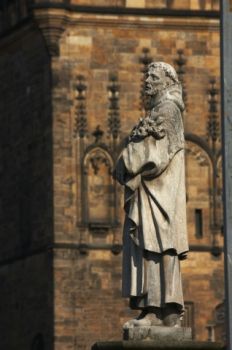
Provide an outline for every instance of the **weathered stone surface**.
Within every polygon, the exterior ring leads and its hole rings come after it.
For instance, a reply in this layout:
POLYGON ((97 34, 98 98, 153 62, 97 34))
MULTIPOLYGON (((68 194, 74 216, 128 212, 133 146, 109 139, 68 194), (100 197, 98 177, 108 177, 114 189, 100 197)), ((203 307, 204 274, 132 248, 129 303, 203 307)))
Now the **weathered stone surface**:
POLYGON ((0 138, 0 149, 2 170, 0 174, 0 227, 2 243, 0 249, 0 281, 1 318, 0 322, 1 336, 0 345, 6 349, 27 349, 34 348, 46 340, 46 347, 52 347, 53 335, 53 296, 52 258, 46 247, 51 243, 53 234, 52 223, 52 142, 50 84, 50 63, 42 36, 38 30, 27 23, 26 27, 21 27, 9 37, 1 38, 0 43, 1 56, 0 61, 0 77, 1 81, 0 92, 0 117, 1 121, 0 138))
POLYGON ((165 341, 168 345, 168 343, 188 341, 192 340, 192 332, 191 328, 177 327, 170 327, 155 326, 151 327, 131 327, 127 329, 124 330, 123 337, 124 340, 136 341, 149 340, 155 340, 158 344, 158 342, 165 343, 165 341))
MULTIPOLYGON (((145 83, 146 107, 146 114, 134 127, 130 133, 128 142, 117 161, 114 173, 116 180, 124 187, 125 195, 125 221, 123 233, 123 276, 122 295, 130 299, 130 308, 142 311, 137 319, 128 321, 123 327, 128 328, 133 324, 138 327, 159 325, 172 326, 180 325, 180 318, 184 311, 184 303, 179 260, 185 259, 189 250, 187 233, 186 210, 184 148, 184 131, 182 117, 184 106, 182 95, 182 89, 176 71, 171 65, 164 62, 153 62, 148 65, 145 83)), ((142 327, 140 337, 146 337, 146 330, 142 327)))
MULTIPOLYGON (((144 47, 150 49, 150 56, 155 60, 165 60, 172 64, 176 57, 177 50, 182 48, 187 59, 184 76, 188 98, 188 111, 185 115, 185 132, 197 135, 205 140, 208 112, 207 92, 209 76, 214 75, 219 82, 219 23, 217 19, 150 16, 104 15, 66 11, 68 22, 59 40, 60 57, 50 60, 42 36, 31 21, 25 21, 0 39, 1 48, 0 65, 1 86, 0 111, 1 120, 0 143, 0 199, 1 263, 1 346, 6 349, 38 347, 43 336, 45 349, 49 349, 54 331, 54 350, 76 349, 87 350, 98 339, 120 339, 122 324, 135 315, 121 298, 121 254, 115 255, 109 250, 77 250, 75 243, 91 243, 110 244, 114 241, 121 243, 121 235, 118 229, 109 229, 105 235, 95 234, 79 226, 82 207, 80 196, 81 182, 79 145, 74 135, 76 112, 76 91, 77 75, 83 74, 87 80, 86 109, 89 137, 99 123, 106 134, 109 102, 108 95, 109 73, 118 72, 122 139, 142 114, 138 109, 141 84, 140 57, 144 47), (45 253, 17 263, 11 259, 31 248, 42 247, 53 240, 70 244, 71 248, 57 248, 44 263, 45 253)), ((223 256, 214 259, 209 251, 199 251, 212 245, 211 221, 211 178, 212 166, 201 161, 207 154, 204 149, 191 143, 192 152, 186 152, 187 164, 186 171, 188 230, 190 244, 201 248, 190 253, 188 259, 181 264, 185 299, 192 308, 185 316, 186 325, 193 324, 194 339, 208 340, 207 324, 214 322, 214 308, 224 299, 223 284, 223 256), (203 213, 203 238, 195 237, 194 208, 201 208, 203 213)), ((206 9, 218 8, 219 1, 178 0, 172 1, 154 0, 128 1, 99 0, 98 5, 121 6, 164 7, 168 3, 174 8, 199 8, 200 4, 206 9)), ((6 24, 16 24, 15 11, 21 11, 17 3, 22 4, 21 15, 23 14, 25 1, 6 1, 10 8, 1 11, 1 20, 6 24)), ((92 0, 73 0, 69 2, 78 5, 94 5, 92 0)), ((122 203, 119 197, 119 209, 122 220, 122 203)), ((219 243, 223 242, 218 227, 219 243)), ((0 32, 10 29, 3 25, 0 32)), ((60 10, 56 8, 55 15, 59 15, 60 10)))
POLYGON ((212 342, 191 341, 175 342, 170 342, 162 341, 164 342, 156 341, 110 341, 106 342, 97 342, 92 346, 92 350, 116 350, 129 349, 134 350, 138 349, 143 350, 159 350, 163 349, 182 350, 184 349, 189 350, 218 350, 223 348, 222 343, 212 342))
MULTIPOLYGON (((178 19, 159 19, 159 28, 155 27, 157 22, 153 17, 131 19, 124 15, 117 18, 100 16, 96 17, 82 14, 76 22, 68 25, 60 40, 60 59, 53 62, 53 71, 59 78, 59 84, 54 87, 54 93, 59 97, 67 96, 73 103, 69 114, 62 112, 62 100, 57 99, 54 104, 56 111, 54 119, 54 174, 55 178, 54 189, 61 196, 72 196, 72 203, 55 202, 55 240, 69 243, 82 241, 89 243, 94 242, 111 243, 116 236, 120 244, 122 239, 120 230, 108 230, 107 235, 97 236, 78 227, 83 206, 81 202, 80 156, 77 141, 72 139, 70 156, 63 157, 64 130, 67 135, 73 135, 73 126, 76 114, 74 89, 77 75, 81 73, 85 76, 87 88, 86 97, 86 113, 89 133, 93 132, 98 124, 106 132, 108 100, 107 91, 109 73, 118 72, 121 128, 124 137, 142 115, 138 109, 142 75, 139 71, 141 67, 139 60, 144 47, 149 48, 151 57, 155 60, 165 60, 172 64, 179 48, 183 48, 186 59, 185 74, 186 89, 188 96, 188 111, 184 116, 185 132, 204 137, 206 130, 208 111, 207 93, 209 76, 214 75, 219 81, 219 33, 216 20, 199 19, 198 24, 191 20, 184 18, 184 27, 178 19), (203 42, 204 53, 191 47, 192 42, 203 42), (73 180, 72 184, 64 183, 69 177, 73 180), (126 41, 131 41, 127 51, 126 41), (167 50, 168 54, 163 54, 167 50)), ((56 314, 56 346, 62 350, 65 343, 59 339, 68 331, 74 338, 67 341, 66 346, 75 346, 79 349, 88 349, 95 340, 120 339, 122 324, 136 315, 121 298, 121 254, 114 255, 109 251, 89 251, 85 256, 74 250, 65 252, 56 251, 55 266, 56 293, 59 304, 55 304, 56 314), (75 314, 71 307, 75 304, 75 314), (73 323, 79 324, 74 328, 73 323), (65 320, 69 322, 67 327, 65 320)), ((187 260, 182 262, 182 270, 183 288, 185 299, 191 307, 190 312, 186 312, 185 323, 193 325, 193 336, 198 340, 208 340, 206 325, 214 320, 213 310, 223 299, 223 255, 216 259, 208 251, 203 252, 190 252, 187 260)), ((203 149, 188 141, 187 145, 193 152, 186 152, 187 213, 189 244, 200 246, 212 246, 212 232, 210 228, 211 206, 209 189, 211 165, 200 160, 209 158, 203 149), (195 208, 201 208, 203 215, 203 238, 197 238, 195 232, 195 208)), ((118 188, 120 217, 121 223, 123 218, 121 193, 118 188)), ((173 7, 186 4, 190 1, 174 1, 173 7)))

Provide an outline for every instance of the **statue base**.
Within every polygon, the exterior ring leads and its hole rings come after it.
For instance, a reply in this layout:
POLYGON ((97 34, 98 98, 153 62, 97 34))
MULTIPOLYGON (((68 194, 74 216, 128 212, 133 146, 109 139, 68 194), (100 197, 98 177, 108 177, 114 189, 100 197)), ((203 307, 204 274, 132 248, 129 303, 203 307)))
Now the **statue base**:
POLYGON ((172 342, 162 341, 153 340, 153 341, 148 340, 144 341, 119 341, 97 342, 92 346, 92 350, 222 350, 226 348, 220 343, 212 342, 188 341, 179 341, 181 342, 176 341, 172 342))
POLYGON ((131 327, 124 330, 123 337, 124 340, 138 341, 139 340, 155 340, 158 342, 167 342, 167 343, 175 341, 178 342, 188 341, 192 340, 192 332, 191 328, 183 327, 175 327, 155 326, 151 326, 147 327, 146 326, 142 327, 131 327))

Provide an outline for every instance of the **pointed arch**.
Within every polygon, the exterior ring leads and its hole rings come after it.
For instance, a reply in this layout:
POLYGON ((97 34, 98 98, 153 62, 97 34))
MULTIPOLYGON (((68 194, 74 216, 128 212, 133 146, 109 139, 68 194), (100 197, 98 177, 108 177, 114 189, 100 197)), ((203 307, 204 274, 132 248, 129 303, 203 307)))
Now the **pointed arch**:
POLYGON ((114 181, 112 177, 112 172, 114 163, 112 158, 108 151, 104 147, 98 146, 94 146, 87 149, 83 159, 83 173, 84 185, 82 189, 84 192, 83 196, 84 200, 83 223, 91 227, 103 227, 112 226, 115 219, 114 211, 115 209, 115 188, 114 181))
POLYGON ((195 244, 197 239, 204 239, 207 244, 211 243, 210 230, 212 219, 212 198, 210 190, 212 186, 212 178, 213 168, 211 155, 206 143, 202 139, 192 134, 191 137, 186 137, 185 147, 186 161, 186 182, 187 204, 187 218, 190 243, 195 244))

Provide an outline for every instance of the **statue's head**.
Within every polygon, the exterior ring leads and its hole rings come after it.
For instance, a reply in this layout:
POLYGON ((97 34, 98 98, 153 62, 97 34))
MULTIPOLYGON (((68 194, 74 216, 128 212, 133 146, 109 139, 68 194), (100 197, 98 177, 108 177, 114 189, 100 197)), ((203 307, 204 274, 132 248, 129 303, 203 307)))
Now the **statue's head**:
POLYGON ((147 74, 146 83, 145 93, 150 96, 155 95, 161 91, 162 90, 172 85, 179 84, 179 82, 177 74, 174 68, 170 65, 166 63, 162 62, 153 62, 148 65, 148 70, 147 74))

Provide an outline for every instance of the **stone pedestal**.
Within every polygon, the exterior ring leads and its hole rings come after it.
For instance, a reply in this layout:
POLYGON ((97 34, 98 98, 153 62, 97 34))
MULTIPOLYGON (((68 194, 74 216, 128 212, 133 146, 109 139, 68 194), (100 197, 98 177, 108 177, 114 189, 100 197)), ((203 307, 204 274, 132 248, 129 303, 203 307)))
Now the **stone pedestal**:
POLYGON ((157 342, 165 342, 167 343, 172 342, 176 342, 191 341, 192 339, 192 332, 191 328, 181 327, 172 327, 156 326, 153 326, 149 327, 132 327, 124 330, 123 339, 126 340, 134 341, 145 340, 153 340, 157 342))
POLYGON ((150 340, 140 341, 131 341, 116 341, 102 342, 98 342, 93 345, 92 350, 167 350, 221 350, 225 349, 221 343, 211 342, 187 341, 159 341, 155 340, 151 341, 150 340))
POLYGON ((191 328, 179 327, 168 327, 154 326, 152 327, 132 327, 124 330, 123 339, 125 340, 120 341, 98 342, 93 345, 92 350, 160 350, 224 350, 225 348, 221 343, 211 342, 207 342, 193 341, 191 328))

